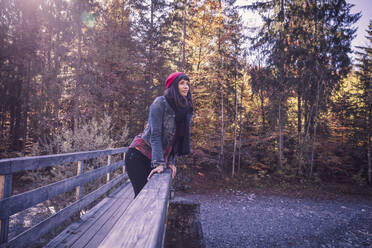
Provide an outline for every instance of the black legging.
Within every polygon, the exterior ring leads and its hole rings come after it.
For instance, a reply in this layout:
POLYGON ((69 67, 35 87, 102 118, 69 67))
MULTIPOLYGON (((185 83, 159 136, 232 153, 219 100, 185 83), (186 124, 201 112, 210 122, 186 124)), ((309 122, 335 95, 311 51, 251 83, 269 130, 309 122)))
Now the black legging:
POLYGON ((126 154, 125 159, 126 167, 129 178, 133 187, 134 192, 135 196, 136 197, 145 185, 147 182, 147 178, 151 171, 151 160, 144 155, 139 151, 133 148, 129 148, 126 154))

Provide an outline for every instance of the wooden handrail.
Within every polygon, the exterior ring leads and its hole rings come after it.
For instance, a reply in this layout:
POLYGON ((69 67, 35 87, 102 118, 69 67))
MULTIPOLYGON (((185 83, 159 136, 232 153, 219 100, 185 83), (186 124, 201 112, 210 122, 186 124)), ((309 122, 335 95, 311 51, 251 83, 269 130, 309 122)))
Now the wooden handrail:
POLYGON ((16 195, 6 198, 0 201, 0 218, 5 218, 35 205, 46 200, 53 198, 58 195, 69 191, 73 189, 77 186, 83 185, 99 177, 104 175, 109 172, 114 171, 120 168, 124 165, 124 161, 120 161, 113 164, 109 167, 102 167, 92 171, 76 176, 72 177, 29 191, 16 195))
MULTIPOLYGON (((10 196, 11 196, 12 186, 12 175, 0 175, 0 199, 4 199, 10 196)), ((8 234, 9 218, 7 217, 5 218, 0 218, 0 244, 6 242, 7 240, 8 234)))
POLYGON ((88 205, 94 201, 109 190, 114 186, 124 179, 127 178, 125 174, 113 179, 113 180, 94 191, 85 196, 80 200, 73 203, 67 207, 63 209, 54 215, 50 217, 38 224, 15 237, 9 241, 6 245, 0 246, 0 248, 7 247, 14 247, 18 248, 26 246, 37 241, 43 236, 65 221, 67 218, 71 217, 74 213, 78 212, 88 205))
POLYGON ((28 170, 38 169, 51 166, 64 164, 84 160, 122 153, 127 152, 127 146, 122 148, 112 149, 92 151, 60 154, 40 156, 26 157, 6 159, 0 159, 0 175, 14 174, 14 173, 23 171, 28 170))
POLYGON ((115 225, 99 246, 101 248, 124 247, 130 248, 141 247, 163 247, 166 227, 166 220, 168 208, 170 187, 171 183, 171 172, 169 168, 163 173, 154 175, 144 187, 115 225))
MULTIPOLYGON (((60 225, 70 217, 79 212, 117 185, 127 181, 128 177, 125 171, 125 164, 124 159, 127 148, 126 148, 53 155, 0 160, 0 173, 6 173, 0 176, 0 205, 1 237, 0 248, 15 247, 19 248, 27 246, 37 241, 43 236, 60 225), (9 216, 17 213, 46 200, 51 199, 61 194, 76 189, 76 201, 60 211, 8 241, 8 234, 9 216), (78 170, 77 175, 54 183, 12 196, 11 189, 12 173, 32 169, 38 169, 50 166, 54 166, 77 161, 78 170), (107 156, 107 163, 103 163, 101 168, 86 172, 83 168, 84 160, 103 156, 107 156), (81 189, 83 185, 105 175, 106 184, 85 195, 81 189), (113 162, 113 154, 122 154, 119 161, 113 162), (111 172, 120 170, 120 175, 112 178, 115 174, 111 172)), ((163 247, 165 233, 171 181, 171 172, 169 168, 163 173, 154 175, 118 219, 112 229, 108 230, 108 234, 100 244, 100 247, 163 247)), ((127 185, 128 181, 118 188, 124 189, 123 185, 127 185)))
POLYGON ((115 163, 111 163, 111 159, 112 155, 125 153, 128 148, 123 146, 122 148, 92 151, 61 154, 7 159, 0 159, 0 243, 0 247, 23 247, 30 244, 38 239, 63 222, 69 217, 97 199, 116 185, 121 182, 128 179, 125 173, 125 164, 124 159, 115 163), (8 242, 9 216, 35 205, 39 203, 71 190, 75 188, 78 196, 75 202, 42 222, 20 234, 8 242), (78 171, 78 175, 73 177, 13 196, 11 194, 12 174, 18 172, 66 164, 66 163, 77 162, 82 167, 78 171), (122 175, 116 177, 111 180, 107 180, 105 185, 83 197, 79 187, 99 177, 101 177, 120 168, 124 169, 122 175), (82 169, 83 161, 89 159, 102 157, 107 156, 110 161, 109 165, 103 165, 103 167, 85 173, 82 169))

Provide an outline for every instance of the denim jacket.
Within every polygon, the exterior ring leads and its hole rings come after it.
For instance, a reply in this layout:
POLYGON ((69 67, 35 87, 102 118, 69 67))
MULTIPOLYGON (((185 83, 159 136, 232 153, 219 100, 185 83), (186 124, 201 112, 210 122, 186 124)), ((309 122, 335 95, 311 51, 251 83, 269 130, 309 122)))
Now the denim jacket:
MULTIPOLYGON (((156 167, 160 163, 175 164, 176 155, 170 155, 175 141, 176 127, 175 116, 175 112, 171 106, 169 105, 164 96, 158 96, 150 106, 148 123, 143 133, 135 138, 130 147, 135 147, 150 158, 150 151, 151 153, 152 167, 156 167), (143 142, 148 145, 142 144, 143 142)), ((189 152, 190 149, 190 134, 188 129, 187 131, 187 136, 184 140, 184 145, 189 152)), ((190 126, 192 115, 191 113, 187 115, 187 120, 190 126)))
MULTIPOLYGON (((175 116, 175 112, 171 106, 169 105, 164 96, 159 96, 153 102, 150 107, 148 123, 143 133, 142 137, 145 142, 151 146, 152 152, 152 164, 154 167, 158 163, 162 163, 175 164, 176 155, 172 155, 171 157, 167 157, 170 153, 175 140, 176 128, 175 116)), ((187 146, 187 149, 190 150, 190 134, 188 129, 187 131, 187 135, 184 146, 187 146)), ((187 115, 187 119, 189 126, 192 118, 192 114, 191 113, 187 115)))

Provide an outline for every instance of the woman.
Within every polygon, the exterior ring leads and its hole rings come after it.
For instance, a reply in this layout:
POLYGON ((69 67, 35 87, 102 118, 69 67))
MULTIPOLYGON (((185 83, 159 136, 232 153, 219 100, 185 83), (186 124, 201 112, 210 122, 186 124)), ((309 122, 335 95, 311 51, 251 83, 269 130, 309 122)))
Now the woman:
POLYGON ((176 72, 169 75, 166 80, 165 91, 164 95, 156 98, 150 107, 148 123, 143 133, 135 137, 128 149, 125 159, 127 171, 134 190, 135 198, 154 173, 162 173, 167 165, 172 169, 172 179, 176 174, 176 168, 175 163, 176 157, 190 153, 190 133, 189 129, 193 111, 192 99, 190 89, 188 76, 182 72, 176 72))

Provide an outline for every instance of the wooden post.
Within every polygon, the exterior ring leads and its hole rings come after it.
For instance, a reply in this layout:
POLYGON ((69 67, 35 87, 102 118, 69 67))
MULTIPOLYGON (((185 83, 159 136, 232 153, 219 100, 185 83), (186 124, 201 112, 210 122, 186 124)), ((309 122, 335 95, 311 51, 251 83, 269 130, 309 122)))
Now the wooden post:
MULTIPOLYGON (((10 174, 8 175, 0 175, 0 199, 3 199, 11 196, 12 188, 12 175, 10 174)), ((9 219, 9 217, 5 218, 0 220, 0 244, 8 242, 9 219)))
MULTIPOLYGON (((82 195, 82 186, 77 186, 76 189, 76 201, 81 199, 82 195)), ((83 165, 84 165, 83 161, 78 161, 77 174, 78 175, 82 174, 84 170, 83 165)))
MULTIPOLYGON (((108 167, 111 163, 112 159, 112 155, 108 155, 107 165, 108 167)), ((110 174, 108 171, 106 179, 106 182, 107 184, 110 180, 110 174)))
MULTIPOLYGON (((122 174, 124 174, 126 169, 125 166, 125 164, 122 168, 122 174)), ((125 157, 126 153, 123 153, 122 158, 123 161, 125 161, 125 157)))

